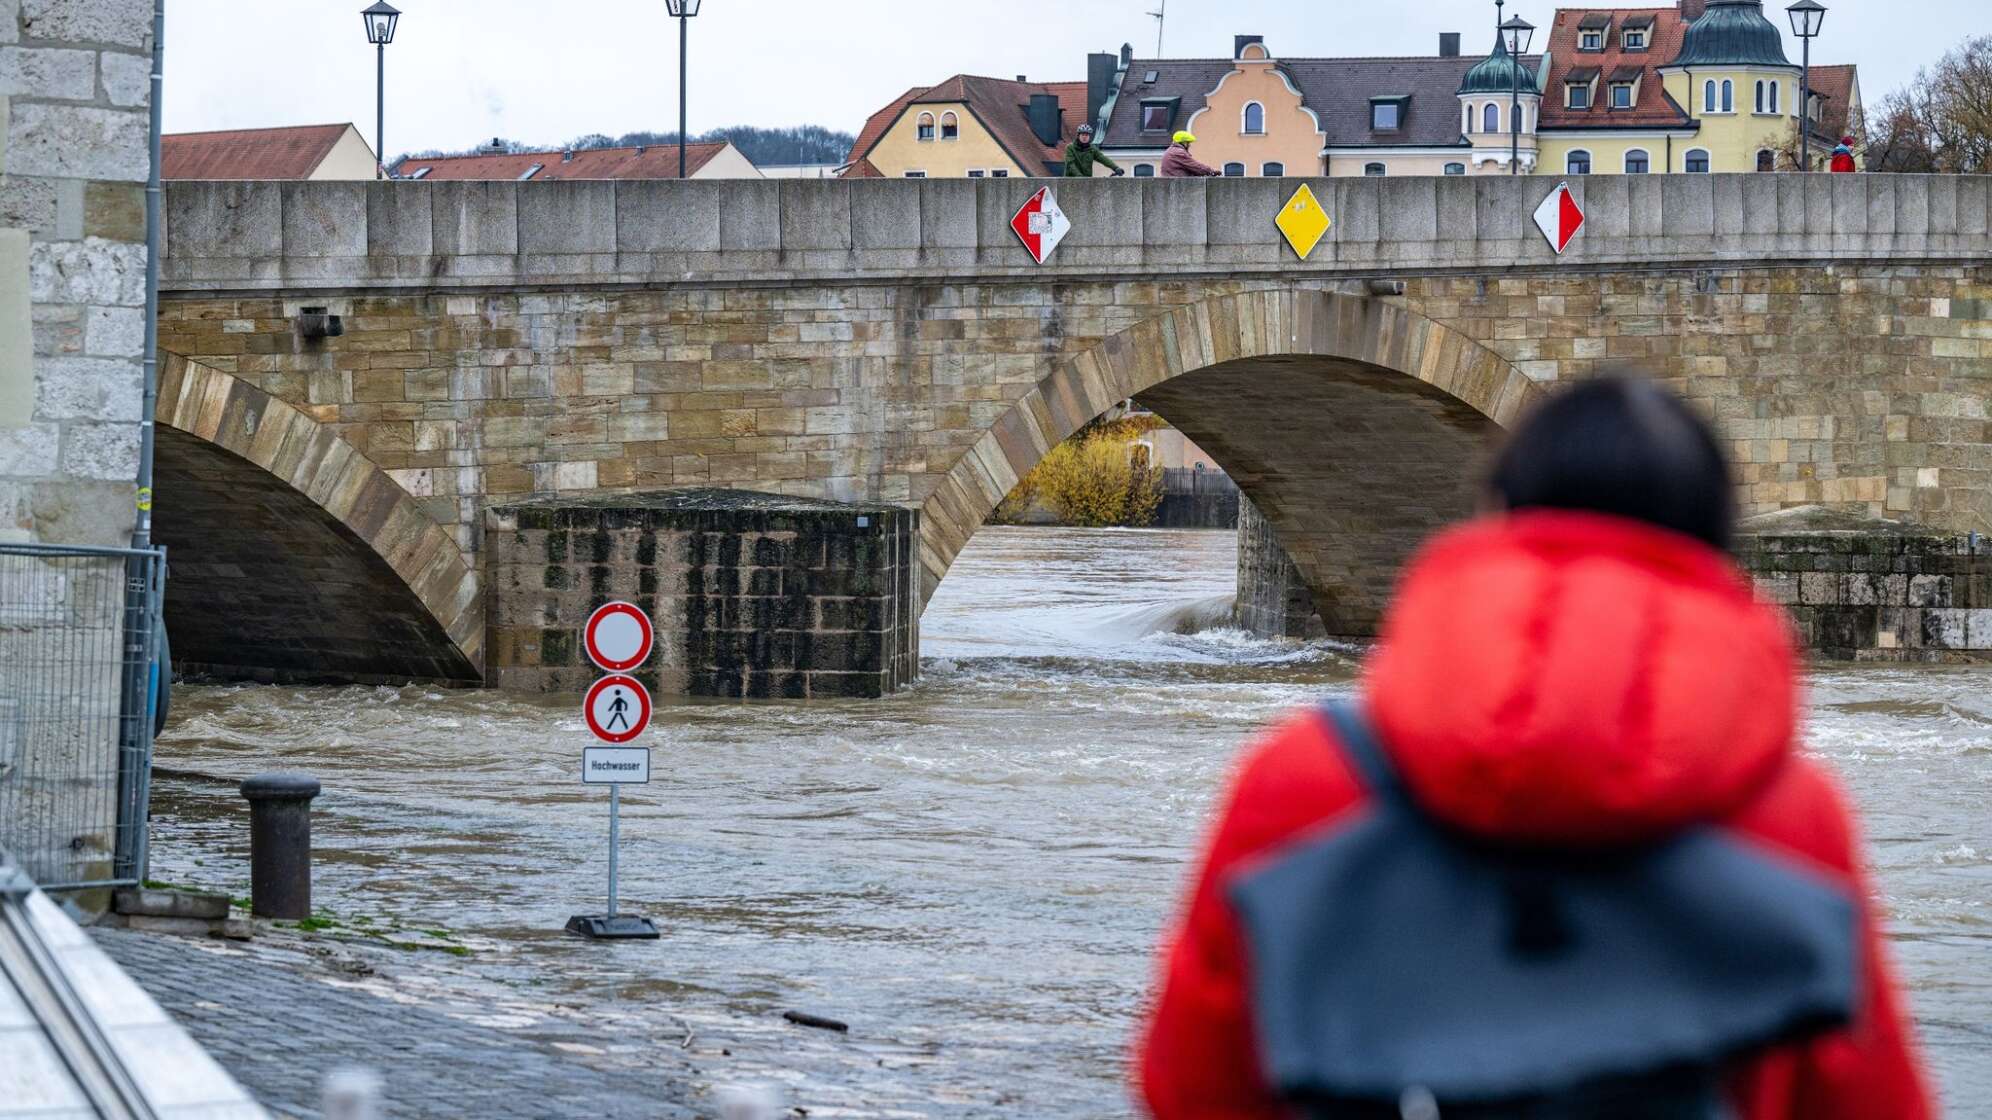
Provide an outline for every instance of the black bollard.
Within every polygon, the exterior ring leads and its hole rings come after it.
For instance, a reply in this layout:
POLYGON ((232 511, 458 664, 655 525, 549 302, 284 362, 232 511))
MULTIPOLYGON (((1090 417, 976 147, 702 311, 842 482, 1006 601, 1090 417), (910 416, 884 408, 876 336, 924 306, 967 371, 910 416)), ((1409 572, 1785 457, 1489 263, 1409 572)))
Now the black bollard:
POLYGON ((252 914, 261 917, 300 921, 311 916, 311 866, 310 801, 320 793, 320 782, 306 773, 273 772, 254 775, 241 783, 241 793, 251 804, 251 836, 252 914))

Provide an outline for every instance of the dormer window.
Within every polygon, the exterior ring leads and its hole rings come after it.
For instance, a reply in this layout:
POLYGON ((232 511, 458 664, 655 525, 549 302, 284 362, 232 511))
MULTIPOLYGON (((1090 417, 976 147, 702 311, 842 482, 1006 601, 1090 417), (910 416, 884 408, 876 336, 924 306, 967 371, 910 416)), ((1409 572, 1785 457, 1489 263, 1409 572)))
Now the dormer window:
POLYGON ((1607 12, 1596 12, 1585 16, 1578 25, 1579 51, 1603 51, 1612 26, 1612 15, 1607 12))
POLYGON ((1655 18, 1650 13, 1628 17, 1623 24, 1621 34, 1621 45, 1624 50, 1644 52, 1648 49, 1652 30, 1655 24, 1655 18))
POLYGON ((1174 97, 1143 99, 1140 104, 1140 124, 1142 132, 1167 132, 1172 129, 1180 99, 1174 97))
POLYGON ((1640 66, 1623 66, 1618 68, 1609 76, 1609 107, 1614 110, 1631 110, 1637 106, 1639 84, 1644 72, 1640 66))
POLYGON ((1587 110, 1593 106, 1596 84, 1601 72, 1597 66, 1572 68, 1565 76, 1565 104, 1568 109, 1587 110))
POLYGON ((1402 128, 1408 106, 1409 96, 1374 97, 1370 99, 1371 128, 1375 131, 1396 131, 1402 128))

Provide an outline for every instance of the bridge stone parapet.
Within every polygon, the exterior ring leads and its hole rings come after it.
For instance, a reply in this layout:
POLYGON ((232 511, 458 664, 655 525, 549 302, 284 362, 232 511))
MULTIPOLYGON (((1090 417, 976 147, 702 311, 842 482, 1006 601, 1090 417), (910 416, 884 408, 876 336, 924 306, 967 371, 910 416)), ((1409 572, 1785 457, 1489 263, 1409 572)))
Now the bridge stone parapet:
MULTIPOLYGON (((1480 449, 1547 385, 1628 364, 1650 371, 1712 416, 1733 445, 1747 513, 1818 504, 1853 516, 1902 519, 1943 535, 1992 531, 1992 216, 1984 178, 1766 175, 1572 179, 1591 224, 1558 259, 1528 220, 1552 179, 1313 180, 1336 225, 1309 261, 1297 261, 1272 222, 1294 183, 1264 180, 1052 182, 1075 230, 1042 268, 1008 229, 1009 213, 1044 182, 172 184, 161 345, 171 355, 291 410, 371 488, 398 487, 395 521, 448 539, 480 598, 490 508, 710 486, 918 509, 918 593, 929 595, 1004 492, 1057 442, 1124 398, 1136 395, 1210 452, 1238 483, 1306 583, 1329 632, 1357 636, 1372 628, 1399 559, 1434 526, 1471 510, 1480 449), (307 305, 342 316, 343 333, 325 338, 302 329, 307 305)), ((416 594, 460 651, 481 656, 483 609, 416 594)), ((239 539, 189 523, 189 539, 239 539)), ((369 542, 399 572, 392 543, 369 542)))
POLYGON ((1454 270, 1488 276, 1512 269, 1570 269, 1813 261, 1981 261, 1992 255, 1992 202, 1983 176, 1710 175, 1577 177, 1566 180, 1587 217, 1583 231, 1559 259, 1533 225, 1532 212, 1560 179, 1537 177, 1152 180, 1058 180, 1051 183, 1074 228, 1045 266, 1033 264, 1008 225, 1014 213, 1045 180, 901 180, 450 182, 175 182, 168 191, 164 285, 172 294, 262 292, 334 293, 745 283, 800 285, 1222 275, 1283 279, 1454 270), (1297 260, 1273 224, 1285 201, 1305 181, 1334 223, 1307 261, 1297 260))

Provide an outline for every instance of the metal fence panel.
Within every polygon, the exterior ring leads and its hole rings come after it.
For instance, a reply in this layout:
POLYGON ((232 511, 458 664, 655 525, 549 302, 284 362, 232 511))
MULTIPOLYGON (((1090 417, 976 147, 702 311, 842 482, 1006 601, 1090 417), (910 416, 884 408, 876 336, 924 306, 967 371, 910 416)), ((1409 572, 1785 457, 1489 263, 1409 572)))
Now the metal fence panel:
POLYGON ((143 874, 152 741, 152 678, 164 582, 164 551, 21 544, 0 544, 0 845, 10 849, 25 871, 47 890, 131 884, 143 874))

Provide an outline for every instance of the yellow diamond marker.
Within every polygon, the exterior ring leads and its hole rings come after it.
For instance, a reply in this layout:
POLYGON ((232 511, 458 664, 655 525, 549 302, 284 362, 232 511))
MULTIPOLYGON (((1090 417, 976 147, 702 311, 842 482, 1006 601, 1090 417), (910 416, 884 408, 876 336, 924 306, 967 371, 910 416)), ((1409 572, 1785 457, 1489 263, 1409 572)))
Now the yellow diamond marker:
POLYGON ((1307 185, 1303 185, 1288 199, 1275 223, 1291 247, 1302 261, 1306 259, 1331 227, 1332 221, 1307 185))

